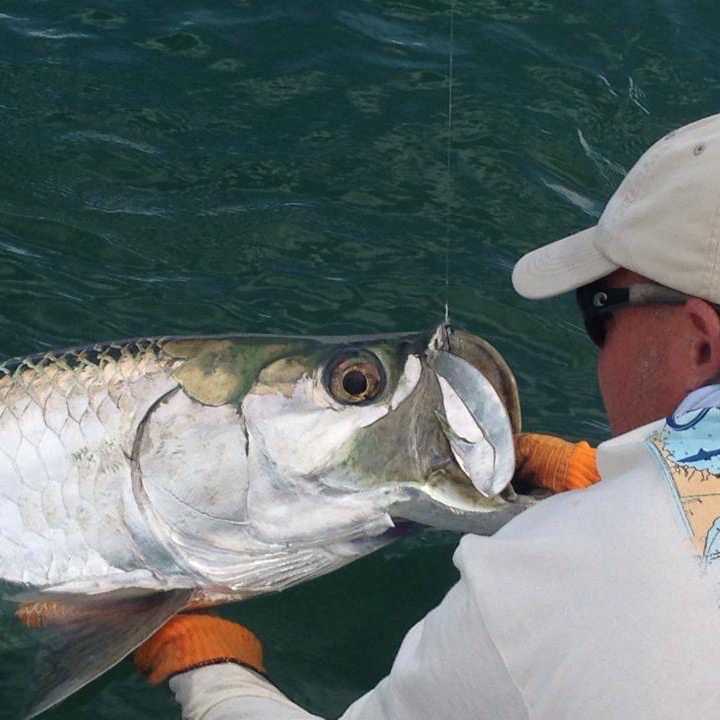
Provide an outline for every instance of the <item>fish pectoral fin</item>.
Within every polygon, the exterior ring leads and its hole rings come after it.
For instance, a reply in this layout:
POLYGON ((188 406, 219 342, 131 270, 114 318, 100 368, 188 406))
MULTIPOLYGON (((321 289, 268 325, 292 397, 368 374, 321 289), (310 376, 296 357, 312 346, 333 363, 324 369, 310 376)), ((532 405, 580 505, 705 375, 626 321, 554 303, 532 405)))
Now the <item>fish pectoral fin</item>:
POLYGON ((38 647, 32 698, 24 717, 29 720, 55 705, 118 663, 169 619, 186 605, 191 596, 192 590, 173 590, 165 592, 131 597, 120 597, 116 594, 83 597, 71 596, 42 603, 46 608, 31 609, 33 604, 24 604, 18 610, 18 618, 29 627, 36 627, 38 647), (26 622, 27 617, 42 618, 42 622, 26 622))

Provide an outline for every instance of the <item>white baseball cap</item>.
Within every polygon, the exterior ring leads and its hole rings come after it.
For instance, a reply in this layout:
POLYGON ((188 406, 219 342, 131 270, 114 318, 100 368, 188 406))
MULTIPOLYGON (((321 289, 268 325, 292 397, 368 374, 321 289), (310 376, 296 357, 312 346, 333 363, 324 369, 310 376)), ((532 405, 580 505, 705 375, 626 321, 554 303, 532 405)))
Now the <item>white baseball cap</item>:
POLYGON ((520 295, 532 299, 551 297, 588 284, 620 268, 627 268, 667 287, 720 304, 720 113, 700 120, 669 133, 647 150, 633 167, 610 199, 596 225, 530 252, 522 257, 515 266, 512 277, 514 287, 520 295))

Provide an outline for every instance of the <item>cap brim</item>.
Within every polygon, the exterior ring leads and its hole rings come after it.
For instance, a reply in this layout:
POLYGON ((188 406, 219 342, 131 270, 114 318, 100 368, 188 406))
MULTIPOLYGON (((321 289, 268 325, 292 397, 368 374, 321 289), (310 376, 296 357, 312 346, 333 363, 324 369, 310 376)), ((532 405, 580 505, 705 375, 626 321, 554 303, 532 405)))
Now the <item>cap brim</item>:
POLYGON ((521 295, 529 299, 542 299, 569 292, 611 273, 619 268, 597 250, 593 238, 598 229, 594 226, 530 252, 523 256, 515 265, 512 276, 513 287, 521 295))

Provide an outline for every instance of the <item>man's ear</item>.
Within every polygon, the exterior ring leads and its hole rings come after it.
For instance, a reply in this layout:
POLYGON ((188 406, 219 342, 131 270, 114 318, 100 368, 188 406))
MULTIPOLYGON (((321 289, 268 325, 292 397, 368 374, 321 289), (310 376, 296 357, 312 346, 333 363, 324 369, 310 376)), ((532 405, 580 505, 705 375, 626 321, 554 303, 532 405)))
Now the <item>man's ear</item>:
POLYGON ((691 298, 684 304, 684 310, 690 323, 689 329, 689 356, 690 366, 688 370, 694 374, 698 387, 713 379, 720 377, 720 317, 714 308, 704 300, 697 298, 691 298))

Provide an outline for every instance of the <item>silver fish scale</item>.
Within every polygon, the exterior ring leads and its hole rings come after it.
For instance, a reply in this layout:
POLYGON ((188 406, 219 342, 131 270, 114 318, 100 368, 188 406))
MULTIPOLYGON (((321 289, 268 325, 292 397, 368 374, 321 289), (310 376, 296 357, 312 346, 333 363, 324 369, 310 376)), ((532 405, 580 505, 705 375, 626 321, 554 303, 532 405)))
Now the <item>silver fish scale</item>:
POLYGON ((139 423, 156 400, 177 385, 171 374, 179 361, 163 354, 160 339, 103 345, 9 361, 0 365, 0 544, 11 544, 10 552, 0 553, 0 574, 5 580, 41 587, 54 586, 69 577, 81 579, 117 573, 148 572, 140 550, 128 535, 133 529, 132 514, 137 512, 127 494, 131 491, 129 456, 139 423))

